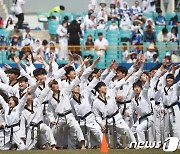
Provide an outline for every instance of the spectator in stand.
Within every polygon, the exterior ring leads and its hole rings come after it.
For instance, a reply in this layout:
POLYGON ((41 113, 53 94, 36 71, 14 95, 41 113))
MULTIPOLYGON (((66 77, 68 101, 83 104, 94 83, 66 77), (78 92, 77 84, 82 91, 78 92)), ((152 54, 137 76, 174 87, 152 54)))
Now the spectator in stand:
POLYGON ((131 29, 132 23, 131 25, 131 20, 129 19, 129 15, 128 14, 124 14, 122 19, 120 23, 120 28, 123 30, 127 30, 131 29))
MULTIPOLYGON (((79 24, 78 24, 76 20, 73 20, 68 27, 68 31, 67 31, 69 35, 68 45, 71 46, 75 46, 73 47, 73 51, 75 48, 75 52, 77 52, 77 54, 80 54, 80 38, 82 35, 81 29, 79 24)), ((72 49, 71 47, 68 49, 72 50, 72 49)))
POLYGON ((34 43, 32 49, 33 47, 33 56, 35 60, 35 61, 40 57, 42 57, 44 60, 44 55, 43 48, 44 50, 42 43, 40 39, 38 39, 40 38, 36 39, 34 43))
POLYGON ((147 26, 146 27, 146 31, 144 31, 143 38, 144 38, 144 42, 156 42, 156 36, 154 31, 152 31, 152 27, 149 25, 147 26))
POLYGON ((155 5, 156 1, 154 0, 142 0, 142 4, 143 12, 149 13, 152 12, 156 12, 156 6, 155 5))
POLYGON ((136 54, 138 57, 139 53, 143 53, 142 49, 143 51, 143 45, 141 44, 136 44, 135 50, 134 48, 132 51, 132 52, 136 54))
POLYGON ((13 30, 14 26, 15 26, 13 16, 12 15, 8 15, 8 16, 4 22, 4 28, 8 30, 13 30))
POLYGON ((100 19, 97 24, 97 29, 107 29, 107 26, 104 20, 104 18, 100 18, 100 19))
POLYGON ((10 32, 9 36, 8 37, 9 39, 13 39, 11 38, 16 37, 20 40, 21 40, 23 35, 22 34, 22 33, 18 28, 17 26, 14 26, 14 30, 10 32))
POLYGON ((170 25, 175 25, 180 26, 180 22, 178 20, 178 16, 176 15, 170 19, 169 24, 170 25))
POLYGON ((94 44, 97 55, 101 57, 102 56, 106 53, 105 52, 108 48, 108 43, 107 39, 103 38, 103 34, 100 32, 98 33, 98 37, 95 41, 94 44))
POLYGON ((155 26, 154 21, 150 18, 149 17, 146 21, 144 28, 145 26, 145 30, 147 26, 150 25, 152 29, 152 31, 155 31, 155 26))
POLYGON ((158 12, 158 15, 155 19, 155 24, 161 26, 165 26, 166 24, 166 19, 162 14, 162 10, 160 9, 156 12, 158 12))
POLYGON ((169 41, 174 42, 179 42, 178 37, 179 39, 178 32, 178 27, 172 27, 171 32, 168 33, 168 35, 169 41))
POLYGON ((84 24, 85 29, 96 29, 97 24, 96 21, 96 17, 95 13, 93 13, 90 15, 90 19, 87 19, 84 24))
POLYGON ((141 44, 143 43, 143 35, 142 37, 141 33, 134 31, 130 32, 132 33, 131 42, 132 45, 141 44))
POLYGON ((112 0, 114 1, 117 8, 120 9, 123 5, 123 0, 112 0))
POLYGON ((159 31, 159 34, 157 36, 157 41, 160 42, 168 42, 169 40, 168 31, 166 27, 164 27, 160 33, 159 31))
POLYGON ((85 49, 88 50, 93 50, 94 46, 94 44, 93 40, 92 35, 88 35, 87 39, 85 43, 85 49))
POLYGON ((43 40, 42 42, 43 50, 44 54, 47 49, 48 47, 48 43, 49 44, 47 40, 43 40))
POLYGON ((2 29, 4 24, 3 19, 0 15, 0 29, 2 29))
POLYGON ((154 54, 153 55, 151 63, 159 63, 158 54, 156 53, 154 54))
POLYGON ((50 60, 51 54, 55 55, 54 56, 54 60, 58 60, 58 54, 59 52, 57 48, 56 49, 56 45, 55 42, 51 41, 50 40, 49 46, 46 50, 45 55, 45 60, 50 60))
POLYGON ((91 9, 87 12, 89 13, 84 17, 84 23, 86 23, 90 18, 91 14, 95 13, 93 12, 95 11, 91 9))
POLYGON ((62 23, 63 24, 60 24, 57 30, 58 31, 56 31, 59 36, 59 43, 60 47, 59 60, 67 60, 68 58, 68 35, 67 30, 68 22, 64 20, 62 23))
POLYGON ((113 20, 111 19, 115 20, 119 20, 118 8, 116 6, 114 1, 111 1, 110 6, 108 13, 108 20, 113 20))
POLYGON ((121 49, 122 47, 122 62, 124 63, 128 61, 129 61, 130 57, 130 55, 133 53, 129 53, 128 48, 126 43, 123 43, 121 49))
POLYGON ((131 15, 138 15, 142 13, 142 10, 139 5, 139 1, 135 1, 134 7, 133 5, 130 11, 131 15))
POLYGON ((8 60, 13 61, 14 61, 14 56, 16 56, 15 53, 16 48, 12 46, 10 47, 9 48, 9 52, 7 52, 7 56, 8 60))
POLYGON ((123 2, 123 4, 121 8, 119 10, 120 17, 122 18, 124 14, 125 14, 129 15, 130 13, 130 9, 127 2, 123 2))
POLYGON ((118 26, 116 25, 116 21, 114 20, 112 20, 112 24, 109 26, 109 30, 119 30, 118 26))
POLYGON ((168 52, 166 52, 166 56, 165 57, 166 63, 171 63, 171 54, 168 52))
POLYGON ((145 16, 144 18, 141 12, 137 17, 136 15, 133 21, 135 22, 139 22, 137 23, 141 25, 141 26, 145 24, 146 21, 145 16))
POLYGON ((107 6, 105 0, 100 0, 99 6, 97 14, 103 10, 105 14, 108 14, 108 8, 105 6, 107 6))
POLYGON ((130 52, 130 57, 128 61, 126 62, 129 63, 135 63, 137 59, 137 57, 136 53, 132 52, 131 54, 130 52))
POLYGON ((144 54, 144 57, 147 59, 145 60, 152 61, 153 57, 154 54, 158 54, 158 50, 154 43, 155 42, 151 42, 149 46, 144 54))
POLYGON ((172 63, 180 63, 180 56, 178 52, 178 49, 176 48, 174 49, 173 50, 173 54, 171 55, 171 59, 172 63))
POLYGON ((52 9, 48 12, 48 17, 50 17, 52 13, 60 13, 65 10, 65 7, 62 5, 58 5, 60 6, 57 6, 52 9))
POLYGON ((34 38, 32 33, 29 31, 31 31, 29 26, 28 26, 26 27, 25 28, 25 32, 23 34, 23 40, 27 38, 31 41, 31 46, 33 43, 34 38))
POLYGON ((2 35, 1 33, 0 38, 0 46, 6 46, 7 44, 7 42, 5 41, 7 41, 3 33, 2 35))
POLYGON ((90 2, 88 6, 89 11, 91 9, 95 11, 97 8, 97 0, 90 0, 90 2))
POLYGON ((108 16, 106 12, 102 9, 102 10, 98 12, 97 17, 98 22, 100 19, 103 19, 106 24, 108 20, 108 16))

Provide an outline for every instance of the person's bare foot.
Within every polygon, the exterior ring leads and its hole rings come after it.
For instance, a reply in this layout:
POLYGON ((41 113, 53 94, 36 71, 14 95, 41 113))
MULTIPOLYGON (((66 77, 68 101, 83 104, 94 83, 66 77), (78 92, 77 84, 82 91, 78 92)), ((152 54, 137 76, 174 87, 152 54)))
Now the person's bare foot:
POLYGON ((55 145, 51 145, 51 150, 57 150, 56 146, 55 145))
POLYGON ((87 148, 83 145, 82 144, 81 150, 85 150, 87 148))

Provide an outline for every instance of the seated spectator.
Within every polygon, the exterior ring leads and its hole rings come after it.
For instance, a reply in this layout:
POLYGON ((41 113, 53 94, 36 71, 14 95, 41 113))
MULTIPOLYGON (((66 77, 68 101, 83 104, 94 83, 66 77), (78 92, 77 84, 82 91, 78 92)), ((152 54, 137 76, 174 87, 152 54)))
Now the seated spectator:
POLYGON ((155 53, 152 58, 152 61, 150 62, 155 63, 159 63, 158 55, 159 54, 155 53))
POLYGON ((107 6, 105 0, 100 0, 99 7, 97 13, 97 14, 103 10, 107 15, 108 13, 108 8, 105 6, 107 6))
POLYGON ((9 36, 8 37, 9 39, 13 39, 14 37, 18 38, 19 41, 21 41, 22 37, 23 36, 21 31, 19 30, 17 26, 14 26, 14 30, 10 32, 9 36))
POLYGON ((85 43, 85 49, 88 50, 92 50, 94 47, 94 43, 92 37, 92 35, 88 35, 87 39, 85 43))
POLYGON ((142 26, 143 25, 144 25, 146 21, 145 16, 144 18, 142 14, 138 14, 138 16, 135 16, 133 21, 138 23, 138 24, 142 26))
POLYGON ((158 50, 154 43, 155 42, 151 42, 149 46, 144 54, 144 57, 147 59, 145 60, 152 61, 153 57, 153 55, 158 53, 158 50))
POLYGON ((57 48, 55 46, 55 42, 51 41, 50 40, 49 46, 46 50, 45 54, 45 58, 46 60, 50 60, 50 57, 52 53, 54 55, 54 59, 57 60, 58 58, 58 52, 59 52, 57 48))
POLYGON ((7 52, 7 59, 11 61, 14 61, 14 56, 17 56, 15 54, 16 48, 12 46, 9 48, 9 52, 7 52))
POLYGON ((143 35, 142 37, 141 33, 134 31, 132 31, 132 33, 131 40, 130 40, 132 45, 141 44, 143 43, 143 35))
POLYGON ((135 54, 133 51, 132 55, 130 52, 130 59, 126 62, 129 63, 135 63, 137 58, 136 52, 135 54))
POLYGON ((160 42, 168 42, 169 40, 168 32, 167 28, 163 28, 161 32, 159 32, 159 34, 157 36, 157 41, 160 42))
POLYGON ((145 30, 148 25, 151 26, 152 30, 155 31, 155 26, 154 21, 150 18, 149 17, 146 21, 145 26, 145 30))
POLYGON ((7 41, 3 33, 2 35, 1 33, 0 38, 0 46, 8 45, 7 44, 7 42, 5 41, 7 41))
POLYGON ((115 20, 119 20, 118 8, 116 6, 114 1, 111 1, 110 6, 108 13, 108 20, 113 20, 111 19, 115 20))
POLYGON ((96 15, 94 13, 90 15, 90 19, 87 19, 84 24, 84 26, 85 28, 83 29, 96 29, 97 24, 96 21, 96 15))
POLYGON ((4 22, 4 28, 8 30, 13 30, 13 29, 15 25, 14 20, 12 15, 8 15, 8 16, 4 22))
POLYGON ((123 2, 123 4, 119 10, 120 17, 122 18, 124 14, 127 14, 129 17, 130 11, 130 10, 127 2, 123 2))
POLYGON ((171 63, 171 54, 168 52, 167 52, 165 57, 166 63, 171 63))
POLYGON ((98 56, 102 56, 106 53, 105 52, 108 48, 108 43, 107 39, 103 38, 103 34, 100 32, 98 33, 98 37, 95 41, 94 44, 95 50, 98 52, 96 52, 98 56))
POLYGON ((180 56, 178 52, 178 49, 176 48, 174 49, 173 50, 173 54, 171 55, 171 59, 172 63, 180 63, 180 56))
POLYGON ((4 24, 3 19, 0 15, 0 29, 2 29, 4 24))
POLYGON ((130 58, 131 53, 129 53, 128 48, 126 43, 123 43, 121 49, 122 47, 122 62, 124 62, 124 63, 128 61, 130 58))
POLYGON ((25 29, 25 32, 23 34, 23 40, 27 38, 31 40, 33 44, 33 38, 34 40, 33 34, 29 31, 31 31, 29 26, 28 25, 25 29))
POLYGON ((144 31, 143 38, 144 38, 144 42, 156 42, 156 38, 155 33, 156 32, 152 31, 152 28, 149 24, 146 28, 146 31, 144 31))
POLYGON ((169 41, 174 42, 178 42, 179 41, 178 38, 179 38, 178 33, 178 28, 176 27, 172 27, 171 32, 168 33, 168 35, 169 41))
POLYGON ((97 17, 97 21, 100 21, 98 20, 103 19, 106 24, 108 20, 108 16, 106 12, 102 9, 102 10, 98 12, 97 17))
POLYGON ((91 9, 87 12, 89 13, 84 17, 84 23, 88 22, 86 21, 90 19, 91 14, 95 13, 93 12, 95 11, 91 9))
POLYGON ((97 29, 107 29, 106 22, 105 24, 104 18, 100 18, 100 19, 97 24, 97 29))
POLYGON ((160 8, 158 11, 158 15, 155 19, 155 24, 161 26, 165 26, 166 24, 166 19, 163 15, 162 17, 162 11, 160 8))
POLYGON ((136 44, 135 50, 134 48, 132 51, 132 52, 136 54, 138 57, 139 53, 140 53, 144 52, 143 51, 142 52, 143 48, 142 44, 136 44))
POLYGON ((178 20, 178 16, 176 15, 170 19, 169 24, 170 25, 175 25, 179 26, 180 24, 180 22, 178 20))
POLYGON ((112 20, 112 24, 109 26, 109 30, 119 30, 118 26, 116 24, 115 20, 112 20))
POLYGON ((125 14, 124 14, 122 19, 120 23, 120 28, 123 30, 129 30, 131 27, 131 22, 129 18, 129 15, 125 14))
POLYGON ((134 7, 133 5, 130 11, 131 15, 134 15, 132 16, 137 15, 138 15, 142 13, 142 10, 139 5, 139 1, 135 1, 134 7))
POLYGON ((33 47, 33 56, 36 61, 38 59, 36 58, 42 57, 44 60, 44 56, 43 47, 42 43, 40 39, 36 39, 34 43, 32 49, 33 47))
POLYGON ((42 42, 43 50, 44 54, 46 50, 48 48, 48 44, 49 44, 47 40, 43 40, 42 42))

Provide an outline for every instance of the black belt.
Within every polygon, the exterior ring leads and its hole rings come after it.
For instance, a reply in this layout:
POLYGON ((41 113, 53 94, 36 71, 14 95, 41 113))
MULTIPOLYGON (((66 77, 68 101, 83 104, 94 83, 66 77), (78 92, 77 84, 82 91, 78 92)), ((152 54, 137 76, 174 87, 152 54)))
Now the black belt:
POLYGON ((117 103, 121 104, 119 105, 124 104, 124 109, 123 107, 122 115, 124 115, 126 110, 126 105, 127 103, 131 103, 131 100, 127 100, 129 101, 119 102, 117 103))
POLYGON ((150 98, 150 101, 156 100, 154 98, 150 98))
POLYGON ((32 126, 31 137, 31 139, 34 139, 34 128, 37 127, 37 136, 41 135, 40 134, 40 124, 44 123, 42 122, 44 121, 41 121, 37 123, 31 122, 30 121, 30 126, 32 126))
POLYGON ((85 133, 87 136, 87 130, 86 121, 86 117, 88 117, 91 113, 92 115, 92 111, 89 112, 82 117, 78 117, 82 120, 84 120, 85 124, 84 127, 85 125, 85 133))
POLYGON ((139 125, 143 119, 147 118, 147 117, 152 115, 152 111, 151 113, 149 113, 145 115, 140 117, 139 120, 139 125))
POLYGON ((71 111, 68 111, 68 112, 61 114, 63 113, 61 113, 56 114, 60 117, 63 117, 71 113, 71 111))
POLYGON ((43 115, 46 115, 46 104, 48 104, 48 101, 46 101, 41 104, 45 105, 43 107, 43 115))
POLYGON ((155 100, 155 105, 159 105, 161 103, 156 101, 155 100))
POLYGON ((170 105, 171 106, 165 105, 164 107, 168 109, 174 107, 172 106, 178 105, 178 102, 176 102, 170 105))
POLYGON ((20 121, 17 123, 9 126, 7 125, 4 127, 12 129, 10 131, 10 145, 12 143, 13 135, 13 128, 17 126, 20 126, 20 121))
POLYGON ((113 118, 113 132, 116 133, 116 125, 114 116, 118 114, 119 112, 119 110, 118 110, 113 114, 111 115, 107 115, 106 118, 106 133, 108 133, 108 129, 107 120, 111 118, 113 118))

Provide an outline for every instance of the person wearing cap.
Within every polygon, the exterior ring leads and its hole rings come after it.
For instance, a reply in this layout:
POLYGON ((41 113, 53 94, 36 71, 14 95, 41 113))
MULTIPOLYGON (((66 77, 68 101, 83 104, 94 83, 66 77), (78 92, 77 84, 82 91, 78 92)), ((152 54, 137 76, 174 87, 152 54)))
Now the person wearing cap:
POLYGON ((116 6, 115 2, 113 1, 115 0, 111 0, 110 6, 108 10, 108 20, 119 20, 118 9, 116 6))
POLYGON ((120 26, 119 27, 123 30, 130 30, 131 28, 131 24, 132 26, 131 21, 128 14, 123 14, 122 17, 122 21, 121 19, 120 26))
POLYGON ((102 33, 100 32, 98 33, 98 37, 95 41, 94 44, 97 55, 100 56, 100 57, 105 55, 105 51, 108 49, 108 42, 106 38, 104 38, 102 33))
POLYGON ((29 26, 27 26, 26 25, 25 30, 23 34, 23 40, 27 38, 31 40, 33 44, 33 38, 34 40, 33 33, 32 35, 31 30, 29 26))
POLYGON ((106 22, 105 22, 103 17, 101 17, 98 22, 97 25, 97 29, 105 29, 106 31, 107 27, 106 22))
POLYGON ((56 31, 59 37, 59 39, 60 51, 58 57, 59 55, 59 60, 67 60, 68 58, 68 41, 67 26, 68 26, 66 21, 62 21, 62 25, 61 23, 56 31))
POLYGON ((96 13, 99 13, 102 9, 107 15, 108 11, 108 10, 106 6, 107 6, 105 0, 100 0, 99 5, 98 12, 96 13))
POLYGON ((98 12, 97 17, 98 22, 100 19, 103 19, 106 24, 108 20, 108 18, 107 12, 106 12, 103 10, 105 9, 102 9, 98 12))
POLYGON ((155 19, 155 24, 161 26, 165 26, 166 24, 166 19, 162 14, 162 10, 160 9, 156 12, 158 12, 158 15, 155 19))
POLYGON ((60 6, 57 6, 52 9, 48 12, 48 17, 50 17, 52 13, 60 13, 65 10, 65 7, 62 5, 58 5, 60 6))
POLYGON ((153 19, 149 18, 148 18, 145 23, 144 29, 146 30, 146 28, 149 24, 151 27, 153 32, 154 30, 155 32, 155 25, 153 19))
POLYGON ((96 29, 97 25, 96 21, 97 23, 96 19, 96 15, 97 14, 93 13, 89 16, 91 17, 84 22, 84 25, 85 29, 84 27, 85 31, 87 29, 96 29))

